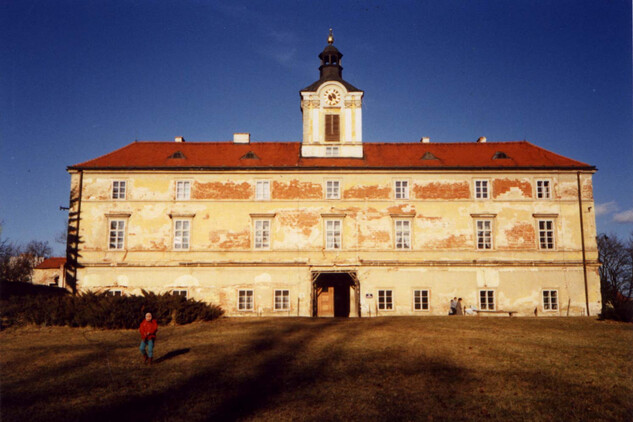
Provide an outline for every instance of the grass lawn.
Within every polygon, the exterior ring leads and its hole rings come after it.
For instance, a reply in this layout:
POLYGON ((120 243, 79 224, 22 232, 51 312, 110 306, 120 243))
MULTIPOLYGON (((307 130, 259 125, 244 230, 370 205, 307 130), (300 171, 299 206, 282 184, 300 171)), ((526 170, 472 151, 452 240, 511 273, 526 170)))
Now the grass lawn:
POLYGON ((291 420, 351 420, 374 421, 394 420, 589 421, 633 421, 633 324, 603 322, 585 318, 394 317, 354 319, 221 319, 213 322, 160 328, 156 350, 157 365, 143 366, 138 350, 139 336, 135 330, 111 331, 57 327, 10 329, 0 333, 1 421, 110 421, 291 420))

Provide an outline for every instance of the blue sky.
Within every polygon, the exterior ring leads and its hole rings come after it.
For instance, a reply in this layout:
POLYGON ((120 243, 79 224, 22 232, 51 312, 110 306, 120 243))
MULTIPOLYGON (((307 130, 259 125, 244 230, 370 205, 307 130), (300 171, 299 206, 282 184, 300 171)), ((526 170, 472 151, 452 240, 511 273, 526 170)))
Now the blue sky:
POLYGON ((551 151, 598 166, 594 181, 598 230, 626 236, 633 231, 633 156, 631 2, 626 0, 564 1, 323 1, 315 2, 154 0, 94 1, 0 0, 0 218, 3 237, 21 243, 34 239, 50 241, 58 255, 65 248, 53 241, 68 217, 58 206, 68 206, 69 180, 66 167, 104 154, 136 140, 169 140, 182 135, 189 141, 229 141, 234 132, 250 132, 253 141, 301 141, 302 125, 298 91, 318 79, 318 53, 325 47, 328 28, 334 28, 335 44, 343 54, 344 78, 364 91, 363 137, 366 142, 415 142, 428 135, 432 142, 472 141, 483 135, 490 141, 527 140, 551 151))

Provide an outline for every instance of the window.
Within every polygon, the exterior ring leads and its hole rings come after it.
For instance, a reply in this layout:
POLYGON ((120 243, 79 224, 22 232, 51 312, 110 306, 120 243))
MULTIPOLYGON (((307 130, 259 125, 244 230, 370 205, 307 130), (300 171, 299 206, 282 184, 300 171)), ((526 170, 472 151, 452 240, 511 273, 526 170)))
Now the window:
POLYGON ((238 290, 238 310, 243 311, 252 311, 254 308, 253 294, 253 290, 238 290))
POLYGON ((326 220, 326 249, 341 249, 341 220, 326 220))
POLYGON ((411 249, 411 244, 410 240, 411 236, 410 225, 410 220, 395 220, 395 249, 411 249))
POLYGON ((340 116, 335 114, 325 114, 325 141, 340 141, 340 116))
POLYGON ((326 199, 340 199, 340 182, 335 180, 330 180, 326 181, 326 199))
POLYGON ((118 290, 118 289, 116 290, 108 290, 106 293, 108 296, 119 297, 123 296, 123 294, 122 290, 118 290))
POLYGON ((494 290, 480 290, 480 310, 495 310, 495 305, 494 290))
POLYGON ((191 186, 190 181, 177 181, 176 184, 176 199, 179 200, 189 200, 190 198, 190 190, 191 186))
POLYGON ((429 290, 414 290, 414 310, 429 310, 429 290))
POLYGON ((275 290, 274 295, 274 310, 289 310, 290 308, 289 294, 289 290, 275 290))
POLYGON ((337 146, 327 146, 326 149, 326 157, 335 157, 339 156, 339 147, 337 146))
POLYGON ((483 250, 487 250, 492 249, 492 220, 476 220, 477 249, 483 250))
POLYGON ((112 184, 112 199, 117 199, 122 200, 126 199, 126 181, 113 181, 112 184))
POLYGON ((270 198, 270 182, 266 180, 259 180, 257 181, 256 182, 256 200, 269 200, 270 198))
POLYGON ((401 181, 395 181, 395 199, 409 199, 409 188, 408 181, 404 180, 399 180, 401 181))
POLYGON ((174 249, 181 250, 188 250, 190 246, 190 220, 174 220, 174 249))
POLYGON ((378 309, 381 310, 393 310, 393 299, 392 290, 378 290, 378 309))
POLYGON ((550 185, 550 181, 548 180, 537 180, 536 183, 536 197, 539 199, 550 199, 551 197, 550 185))
POLYGON ((554 241, 553 220, 538 220, 539 234, 539 241, 540 249, 554 249, 554 241))
POLYGON ((558 297, 557 290, 543 290, 543 309, 546 311, 558 311, 558 297))
POLYGON ((125 220, 110 220, 109 237, 109 249, 114 250, 120 250, 124 249, 125 231, 125 220))
POLYGON ((489 185, 488 180, 475 180, 475 198, 478 199, 488 199, 489 197, 489 185))
POLYGON ((254 232, 255 230, 254 239, 254 245, 255 249, 266 249, 270 248, 270 220, 259 219, 261 220, 254 220, 254 232))
POLYGON ((185 298, 187 298, 187 290, 185 289, 176 289, 172 291, 172 295, 175 296, 181 296, 185 298))

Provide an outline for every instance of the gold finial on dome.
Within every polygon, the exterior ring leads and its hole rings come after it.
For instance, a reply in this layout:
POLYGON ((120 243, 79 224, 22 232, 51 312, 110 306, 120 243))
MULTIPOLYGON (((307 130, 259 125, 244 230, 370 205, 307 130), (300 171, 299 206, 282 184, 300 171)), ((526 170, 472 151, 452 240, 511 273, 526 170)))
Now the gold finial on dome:
POLYGON ((327 40, 328 44, 332 45, 334 41, 333 35, 332 28, 330 28, 329 31, 328 39, 327 40))

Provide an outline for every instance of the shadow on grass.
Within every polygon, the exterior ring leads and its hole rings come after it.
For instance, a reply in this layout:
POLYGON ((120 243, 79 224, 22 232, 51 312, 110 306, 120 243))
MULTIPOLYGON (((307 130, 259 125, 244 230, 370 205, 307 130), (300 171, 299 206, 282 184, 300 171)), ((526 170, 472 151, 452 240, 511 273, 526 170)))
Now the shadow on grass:
POLYGON ((190 351, 190 348, 181 348, 183 349, 179 349, 171 351, 160 357, 153 361, 157 364, 173 358, 187 353, 190 351))

